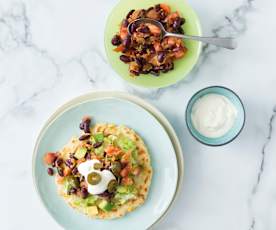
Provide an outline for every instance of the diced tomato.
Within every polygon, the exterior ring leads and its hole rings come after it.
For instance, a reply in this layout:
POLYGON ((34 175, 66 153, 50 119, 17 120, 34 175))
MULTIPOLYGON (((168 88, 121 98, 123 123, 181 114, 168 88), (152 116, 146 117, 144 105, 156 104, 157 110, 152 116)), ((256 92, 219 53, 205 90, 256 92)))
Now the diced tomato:
POLYGON ((124 50, 124 46, 122 44, 120 45, 113 50, 117 52, 122 52, 124 50))
POLYGON ((160 6, 166 13, 170 13, 171 11, 170 7, 166 4, 161 3, 160 6))
POLYGON ((178 59, 182 58, 185 54, 187 52, 187 48, 186 47, 182 47, 184 48, 180 49, 174 53, 175 58, 178 59))
POLYGON ((134 182, 132 178, 128 177, 124 177, 123 179, 122 177, 122 184, 125 185, 132 185, 134 182))
POLYGON ((161 44, 159 42, 155 42, 154 44, 154 48, 156 52, 158 52, 162 50, 161 44))
POLYGON ((127 27, 125 27, 121 26, 120 31, 120 38, 123 40, 126 38, 128 34, 127 27))
POLYGON ((121 149, 117 147, 110 145, 106 147, 105 150, 106 154, 109 156, 117 156, 121 154, 121 149))

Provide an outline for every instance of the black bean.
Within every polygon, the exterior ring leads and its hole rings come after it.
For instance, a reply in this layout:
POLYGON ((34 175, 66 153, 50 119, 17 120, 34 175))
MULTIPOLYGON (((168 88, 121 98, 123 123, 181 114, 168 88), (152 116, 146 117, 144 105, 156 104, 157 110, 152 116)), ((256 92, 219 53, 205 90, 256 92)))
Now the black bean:
POLYGON ((72 174, 75 175, 78 173, 78 168, 76 166, 74 169, 73 167, 72 174))
POLYGON ((143 74, 147 74, 151 71, 146 70, 143 70, 139 73, 143 74))
POLYGON ((165 57, 165 52, 159 52, 157 58, 158 62, 161 63, 164 61, 165 57))
POLYGON ((97 142, 95 143, 94 143, 93 147, 96 148, 100 147, 103 143, 104 142, 97 142))
POLYGON ((127 19, 125 19, 122 21, 122 25, 123 27, 127 27, 129 23, 127 19))
POLYGON ((131 44, 131 37, 128 35, 123 41, 122 43, 125 48, 129 48, 131 44))
POLYGON ((47 171, 48 175, 52 176, 53 174, 54 176, 54 170, 52 168, 48 168, 47 171))
POLYGON ((121 55, 120 58, 120 60, 126 63, 131 62, 131 58, 125 55, 121 55))
POLYGON ((140 12, 139 18, 140 17, 144 18, 146 16, 146 12, 148 12, 144 9, 143 8, 140 12))
POLYGON ((87 198, 88 194, 89 196, 87 189, 83 187, 82 189, 81 187, 81 196, 83 199, 87 198))
POLYGON ((61 168, 57 168, 57 169, 59 176, 63 177, 64 176, 63 169, 61 168))
POLYGON ((166 14, 162 9, 159 14, 160 15, 160 19, 163 20, 166 18, 166 14))
POLYGON ((184 34, 184 31, 182 27, 179 27, 177 31, 177 33, 182 34, 184 34))
POLYGON ((145 60, 146 59, 139 57, 135 59, 135 61, 139 67, 141 67, 145 64, 145 60))
POLYGON ((132 15, 135 10, 133 9, 131 10, 130 10, 126 17, 127 20, 131 15, 132 15))
POLYGON ((186 22, 185 18, 180 18, 180 25, 182 25, 186 22))
POLYGON ((111 43, 113 44, 111 45, 117 46, 121 44, 121 41, 120 36, 116 35, 112 38, 111 43))
POLYGON ((85 134, 79 137, 80 142, 81 141, 89 139, 91 135, 89 134, 85 134))

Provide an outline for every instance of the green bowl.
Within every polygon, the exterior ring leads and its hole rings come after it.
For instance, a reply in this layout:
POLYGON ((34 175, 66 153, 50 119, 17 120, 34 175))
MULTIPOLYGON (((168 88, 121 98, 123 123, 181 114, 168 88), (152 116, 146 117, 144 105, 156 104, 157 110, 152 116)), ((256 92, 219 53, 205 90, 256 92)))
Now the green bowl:
POLYGON ((245 124, 245 111, 244 106, 241 100, 237 94, 233 91, 225 87, 221 86, 211 86, 201 90, 194 94, 188 103, 186 110, 186 123, 189 131, 194 138, 200 142, 206 145, 211 146, 221 146, 229 143, 233 141, 241 132, 245 124), (220 137, 216 138, 211 138, 201 135, 196 129, 193 125, 191 117, 192 111, 193 106, 197 100, 205 95, 210 94, 210 93, 223 95, 229 99, 237 109, 238 113, 236 120, 232 128, 224 135, 220 137))
POLYGON ((159 3, 165 3, 171 6, 172 11, 179 11, 182 16, 187 20, 183 27, 185 34, 201 36, 201 28, 199 20, 196 14, 193 10, 187 3, 185 0, 138 0, 134 1, 128 0, 121 0, 113 9, 107 21, 105 31, 105 46, 107 57, 111 65, 118 75, 130 83, 143 87, 150 88, 162 88, 176 83, 185 78, 195 65, 199 57, 201 50, 201 43, 194 41, 185 41, 186 47, 188 48, 188 52, 183 59, 175 61, 175 66, 174 70, 156 77, 151 75, 141 75, 135 78, 129 75, 128 66, 119 60, 120 53, 114 52, 114 47, 111 43, 112 38, 119 30, 120 23, 131 9, 136 9, 147 8, 155 5, 159 3))

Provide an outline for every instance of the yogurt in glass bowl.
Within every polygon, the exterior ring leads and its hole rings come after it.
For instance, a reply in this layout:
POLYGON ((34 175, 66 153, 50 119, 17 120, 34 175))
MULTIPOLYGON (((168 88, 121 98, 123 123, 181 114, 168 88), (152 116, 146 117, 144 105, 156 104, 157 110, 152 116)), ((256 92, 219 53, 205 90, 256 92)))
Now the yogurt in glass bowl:
POLYGON ((202 143, 211 146, 220 146, 231 142, 239 135, 243 128, 245 123, 245 110, 242 102, 238 95, 228 88, 221 86, 212 86, 203 89, 194 94, 188 103, 186 110, 186 122, 188 129, 193 137, 202 143))

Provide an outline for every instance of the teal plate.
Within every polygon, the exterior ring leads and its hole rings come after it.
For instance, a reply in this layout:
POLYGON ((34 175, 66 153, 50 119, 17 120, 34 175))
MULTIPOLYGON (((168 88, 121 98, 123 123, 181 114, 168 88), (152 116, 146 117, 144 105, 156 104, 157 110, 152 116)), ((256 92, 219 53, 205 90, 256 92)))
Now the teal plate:
POLYGON ((186 123, 191 134, 195 138, 200 142, 207 145, 212 146, 219 146, 227 144, 231 142, 239 135, 243 128, 245 123, 245 110, 243 104, 241 100, 237 94, 231 90, 225 87, 221 86, 211 86, 201 90, 194 94, 188 103, 186 110, 186 123), (219 94, 224 96, 228 98, 233 104, 236 108, 238 112, 236 120, 233 126, 226 134, 221 137, 217 138, 209 138, 202 135, 195 129, 192 123, 191 116, 193 106, 196 101, 201 97, 205 95, 210 93, 219 94))
POLYGON ((136 104, 123 99, 102 97, 104 98, 82 101, 75 103, 69 107, 54 114, 47 123, 40 134, 35 149, 33 161, 33 172, 35 185, 42 201, 48 211, 52 216, 63 228, 68 229, 80 230, 89 229, 137 229, 147 229, 155 223, 164 215, 174 199, 178 182, 178 166, 174 147, 167 133, 158 121, 146 110, 136 104), (57 194, 54 178, 47 175, 46 168, 43 164, 43 156, 46 151, 56 151, 69 141, 71 137, 79 134, 79 122, 82 116, 87 114, 91 115, 95 123, 102 122, 122 124, 134 129, 144 140, 149 150, 151 158, 153 170, 153 178, 148 197, 145 203, 139 208, 119 219, 109 220, 102 220, 90 219, 82 214, 75 211, 64 202, 57 194))
POLYGON ((131 9, 137 9, 148 8, 160 3, 165 3, 171 6, 172 11, 179 11, 182 16, 187 20, 183 27, 186 34, 190 35, 201 36, 201 28, 199 20, 195 12, 194 11, 185 0, 162 0, 164 1, 156 0, 138 0, 134 1, 130 0, 120 0, 118 4, 114 7, 107 20, 105 31, 105 40, 104 40, 107 58, 115 71, 125 80, 135 85, 148 88, 159 88, 168 86, 176 83, 186 77, 196 64, 201 51, 201 43, 199 42, 189 40, 185 40, 185 44, 188 49, 187 54, 182 59, 175 61, 175 69, 165 74, 161 74, 158 78, 151 75, 141 75, 135 78, 129 75, 128 66, 119 60, 120 53, 115 52, 114 47, 111 43, 112 38, 119 30, 120 23, 131 9))

